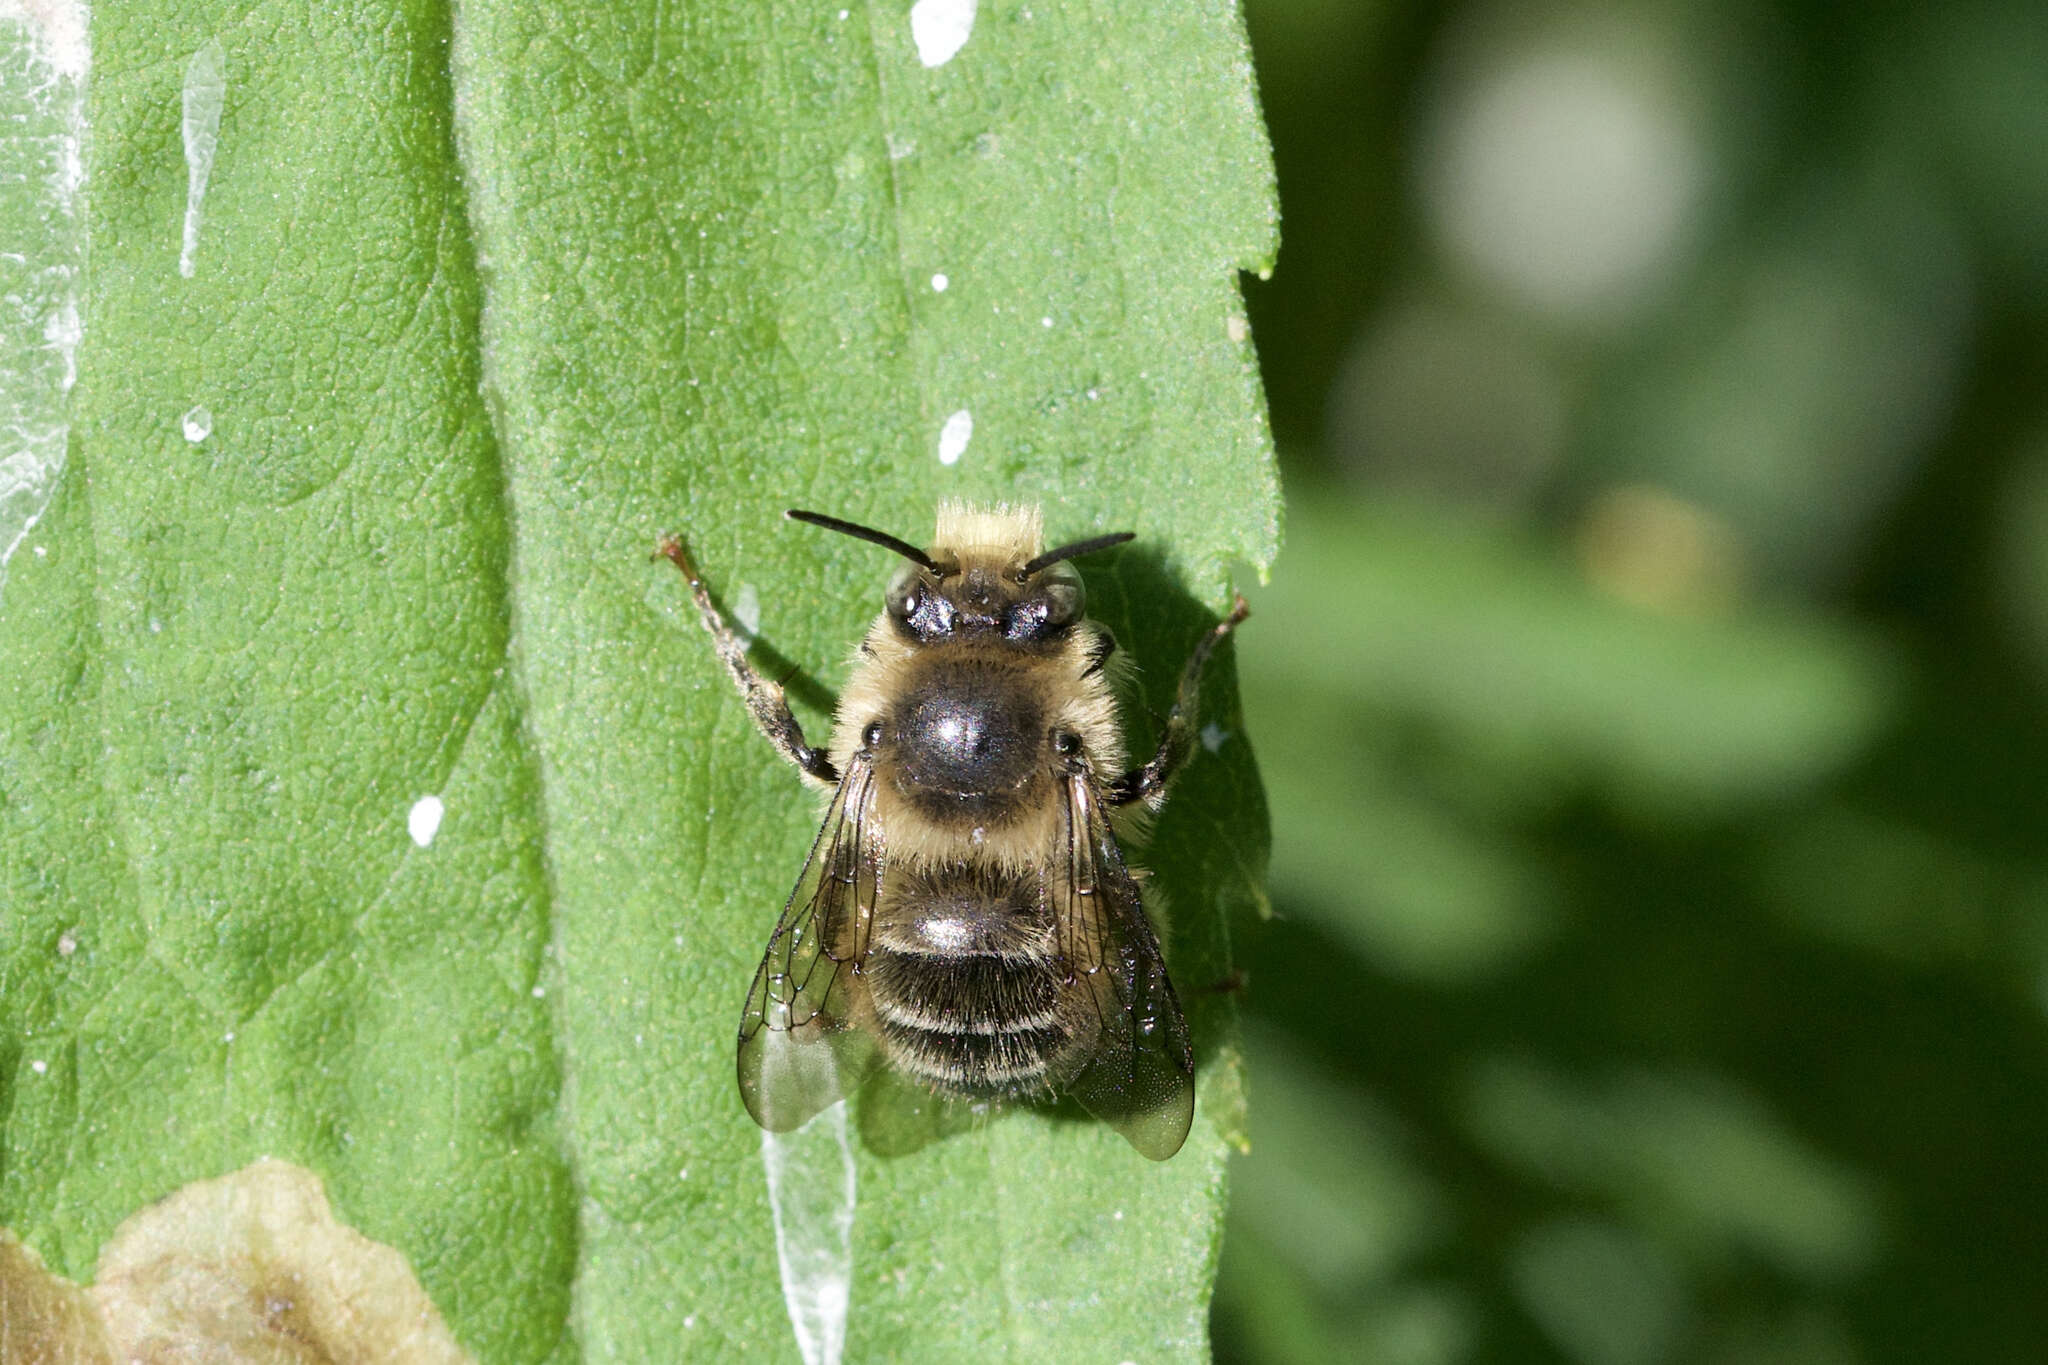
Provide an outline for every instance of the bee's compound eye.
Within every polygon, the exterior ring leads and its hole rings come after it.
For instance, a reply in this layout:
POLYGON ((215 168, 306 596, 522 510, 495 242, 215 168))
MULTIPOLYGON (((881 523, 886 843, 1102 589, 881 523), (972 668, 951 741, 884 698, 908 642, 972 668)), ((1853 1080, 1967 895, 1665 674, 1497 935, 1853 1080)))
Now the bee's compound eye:
POLYGON ((885 597, 885 604, 889 613, 897 619, 907 621, 918 612, 923 600, 923 585, 917 565, 906 565, 898 572, 889 585, 885 597))
POLYGON ((911 564, 904 567, 891 582, 884 601, 888 616, 915 639, 926 641, 949 634, 953 627, 954 608, 943 591, 925 577, 925 572, 919 565, 911 564))
POLYGON ((1056 752, 1063 756, 1071 756, 1081 751, 1082 743, 1080 736, 1076 732, 1062 730, 1054 735, 1054 745, 1056 752))
POLYGON ((870 722, 862 732, 862 743, 865 748, 872 749, 880 745, 883 735, 883 725, 879 722, 870 722))
POLYGON ((1085 610, 1085 595, 1079 575, 1070 564, 1060 563, 1051 566, 1030 583, 1025 592, 1005 614, 1005 634, 1012 640, 1043 640, 1055 637, 1080 618, 1085 610))
POLYGON ((1049 626, 1058 627, 1067 625, 1083 616, 1086 604, 1086 594, 1080 575, 1070 564, 1061 563, 1052 567, 1041 576, 1039 590, 1046 601, 1046 621, 1049 626))

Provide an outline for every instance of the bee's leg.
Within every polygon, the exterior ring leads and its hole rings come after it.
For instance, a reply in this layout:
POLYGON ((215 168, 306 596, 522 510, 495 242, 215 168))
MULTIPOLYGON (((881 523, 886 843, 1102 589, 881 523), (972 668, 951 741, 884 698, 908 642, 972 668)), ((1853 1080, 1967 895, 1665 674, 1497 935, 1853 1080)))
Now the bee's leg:
POLYGON ((657 555, 670 559, 683 574, 718 654, 733 678, 757 727, 809 777, 827 784, 837 783, 840 775, 825 750, 810 746, 788 705, 782 687, 756 673, 746 657, 747 643, 730 628, 714 605, 691 558, 679 538, 666 535, 658 546, 657 555))
POLYGON ((1228 617, 1205 635, 1196 647, 1183 672, 1174 704, 1168 715, 1158 748, 1149 762, 1122 775, 1109 785, 1104 797, 1112 806, 1157 799, 1192 750, 1201 674, 1212 651, 1248 616, 1249 608, 1242 596, 1238 596, 1228 617))

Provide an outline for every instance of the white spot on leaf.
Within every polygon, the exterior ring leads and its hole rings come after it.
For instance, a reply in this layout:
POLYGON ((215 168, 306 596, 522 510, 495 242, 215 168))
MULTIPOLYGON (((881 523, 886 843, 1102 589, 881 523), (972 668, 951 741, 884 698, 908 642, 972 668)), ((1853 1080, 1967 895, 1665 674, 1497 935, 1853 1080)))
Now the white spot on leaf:
POLYGON ((9 232, 0 243, 0 587, 4 587, 6 564, 45 511, 64 463, 69 427, 68 395, 75 381, 85 250, 84 163, 82 149, 87 129, 88 10, 77 0, 0 1, 0 129, 0 185, 6 186, 9 232))
POLYGON ((786 1307, 805 1365, 837 1365, 842 1360, 851 1281, 851 1238, 856 1199, 856 1175, 849 1140, 845 1101, 830 1106, 796 1131, 782 1134, 762 1131, 762 1151, 786 1307))
POLYGON ((77 298, 68 298, 46 321, 43 328, 43 340, 63 362, 62 384, 67 391, 76 381, 76 350, 82 335, 82 322, 77 309, 77 298))
POLYGON ((1216 752, 1232 737, 1230 732, 1211 722, 1200 729, 1200 739, 1203 746, 1209 752, 1216 752))
POLYGON ((971 413, 964 408, 950 415, 943 424, 939 437, 937 453, 940 463, 949 466, 956 464, 964 455, 973 434, 973 421, 971 413))
POLYGON ((194 405, 181 418, 182 431, 186 440, 191 443, 196 444, 203 442, 212 433, 212 414, 204 405, 194 405))
POLYGON ((950 283, 948 276, 943 273, 934 273, 931 277, 930 283, 933 291, 942 293, 946 291, 950 283))
POLYGON ((975 20, 977 7, 976 0, 917 0, 910 12, 912 34, 921 63, 928 68, 940 66, 951 60, 967 42, 975 20))
POLYGON ((418 799, 410 810, 407 821, 408 831, 415 844, 423 848, 431 844, 437 833, 444 815, 445 805, 438 796, 428 795, 418 799))
POLYGON ((213 38, 195 52, 187 65, 182 96, 182 137, 188 172, 188 185, 179 268, 180 275, 191 278, 195 271, 201 208, 217 147, 219 124, 225 96, 225 53, 219 41, 213 38))
POLYGON ((30 1067, 33 1072, 38 1075, 46 1074, 47 1070, 47 1062, 41 1059, 31 1060, 30 1067))
POLYGON ((54 3, 23 3, 19 0, 4 0, 0 5, 0 21, 20 25, 33 47, 33 59, 60 79, 80 81, 88 74, 90 65, 89 12, 85 4, 58 0, 54 3))

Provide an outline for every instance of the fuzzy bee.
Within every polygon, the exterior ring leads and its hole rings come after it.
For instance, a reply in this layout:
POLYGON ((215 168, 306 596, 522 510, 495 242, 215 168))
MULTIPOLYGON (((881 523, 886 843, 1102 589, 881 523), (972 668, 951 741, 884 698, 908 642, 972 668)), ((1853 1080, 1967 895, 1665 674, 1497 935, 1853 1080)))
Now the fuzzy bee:
POLYGON ((659 548, 683 572, 705 625, 759 728, 829 799, 822 824, 746 998, 739 1031, 738 1082, 747 1110, 764 1129, 787 1132, 855 1089, 879 1063, 935 1095, 969 1101, 1037 1100, 1065 1094, 1117 1128, 1144 1156, 1164 1160, 1179 1150, 1192 1123, 1194 1096, 1190 1037, 1136 881, 1120 850, 1111 814, 1154 808, 1192 747, 1199 679, 1209 654, 1247 615, 1243 599, 1194 649, 1153 757, 1129 771, 1109 675, 1116 646, 1108 630, 1086 617, 1083 585, 1071 560, 1134 538, 1122 532, 1043 549, 1039 509, 941 503, 931 550, 837 518, 792 509, 788 517, 880 545, 907 560, 886 591, 884 609, 857 649, 828 748, 809 746, 778 685, 755 672, 678 539, 659 548))

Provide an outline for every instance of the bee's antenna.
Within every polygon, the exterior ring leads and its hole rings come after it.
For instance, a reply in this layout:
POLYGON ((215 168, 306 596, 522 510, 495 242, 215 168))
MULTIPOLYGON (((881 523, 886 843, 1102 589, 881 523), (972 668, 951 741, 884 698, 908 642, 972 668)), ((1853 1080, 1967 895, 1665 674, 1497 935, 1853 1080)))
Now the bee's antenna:
POLYGON ((813 512, 790 508, 785 514, 786 518, 814 525, 878 545, 908 559, 935 574, 942 572, 940 566, 923 551, 898 538, 883 532, 841 519, 813 512))
POLYGON ((1026 563, 1018 572, 1019 580, 1025 580, 1053 564, 1115 546, 1135 539, 1134 531, 1109 534, 1067 544, 1045 552, 1026 563))

